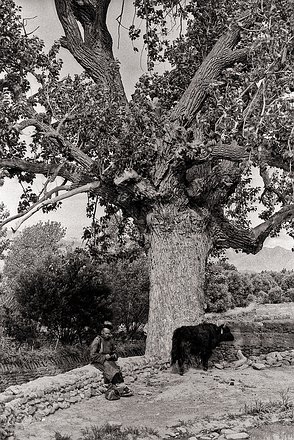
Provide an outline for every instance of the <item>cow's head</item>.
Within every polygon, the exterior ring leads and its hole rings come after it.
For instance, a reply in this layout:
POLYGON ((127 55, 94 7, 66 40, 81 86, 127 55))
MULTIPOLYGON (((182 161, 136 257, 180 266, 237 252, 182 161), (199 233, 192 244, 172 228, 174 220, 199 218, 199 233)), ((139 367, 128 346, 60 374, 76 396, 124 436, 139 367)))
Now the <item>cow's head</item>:
POLYGON ((228 326, 224 324, 223 324, 218 327, 220 332, 220 340, 223 341, 233 341, 234 339, 234 337, 230 330, 228 326))

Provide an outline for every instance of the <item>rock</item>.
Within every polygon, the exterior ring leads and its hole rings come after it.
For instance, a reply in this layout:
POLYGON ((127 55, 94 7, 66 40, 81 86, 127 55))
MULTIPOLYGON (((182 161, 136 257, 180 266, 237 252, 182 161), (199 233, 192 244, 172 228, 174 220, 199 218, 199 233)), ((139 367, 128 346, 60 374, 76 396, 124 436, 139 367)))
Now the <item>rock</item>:
POLYGON ((188 440, 196 440, 198 439, 194 436, 190 437, 189 436, 188 440))
POLYGON ((11 394, 7 395, 1 395, 0 398, 0 403, 7 403, 15 399, 15 395, 11 394))
POLYGON ((257 363, 259 362, 256 363, 252 365, 253 369, 260 370, 262 370, 266 368, 265 364, 261 363, 257 363))
POLYGON ((181 426, 182 422, 180 421, 176 421, 178 422, 171 422, 166 424, 166 427, 169 428, 176 428, 180 426, 181 426))
POLYGON ((182 433, 187 433, 187 429, 183 427, 178 427, 177 430, 178 431, 182 433))
POLYGON ((221 430, 221 434, 223 434, 227 436, 227 435, 236 433, 236 431, 230 428, 224 428, 222 429, 221 430))
POLYGON ((241 433, 237 433, 227 434, 226 437, 227 440, 235 440, 248 439, 250 435, 245 432, 239 432, 241 433))
POLYGON ((274 365, 276 363, 276 359, 275 357, 271 357, 269 355, 266 359, 266 363, 270 365, 274 365))
POLYGON ((245 359, 240 359, 236 361, 233 363, 234 367, 235 368, 239 368, 245 364, 246 364, 247 360, 247 358, 243 358, 245 359))
POLYGON ((109 421, 105 424, 109 427, 114 428, 120 428, 122 427, 122 423, 120 422, 113 421, 109 421))
POLYGON ((247 362, 242 365, 238 367, 237 366, 238 370, 243 370, 249 368, 249 366, 252 365, 247 362))
POLYGON ((223 365, 219 363, 215 363, 214 366, 214 367, 218 369, 222 369, 225 367, 223 365))

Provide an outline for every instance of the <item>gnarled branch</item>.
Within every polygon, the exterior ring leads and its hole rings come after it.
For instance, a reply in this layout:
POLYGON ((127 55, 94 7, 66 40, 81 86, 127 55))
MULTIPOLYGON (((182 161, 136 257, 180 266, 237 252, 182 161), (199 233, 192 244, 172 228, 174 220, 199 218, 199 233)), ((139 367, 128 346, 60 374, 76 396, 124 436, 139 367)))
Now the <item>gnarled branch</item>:
POLYGON ((53 138, 57 140, 63 147, 67 148, 71 155, 76 161, 78 163, 84 167, 89 170, 93 167, 94 163, 92 159, 82 151, 74 145, 68 141, 60 134, 58 130, 55 130, 52 126, 48 125, 41 121, 39 119, 36 113, 34 118, 26 119, 14 125, 14 129, 20 132, 24 129, 30 126, 34 126, 38 130, 42 132, 45 136, 53 138))
POLYGON ((127 102, 117 62, 114 59, 112 48, 112 39, 107 27, 106 21, 108 8, 111 0, 101 0, 97 1, 87 0, 55 0, 55 4, 58 16, 66 35, 60 39, 62 46, 68 49, 81 66, 86 70, 91 77, 96 83, 101 85, 107 95, 116 96, 117 100, 124 104, 128 103, 127 102), (78 26, 78 22, 82 24, 84 31, 84 35, 82 36, 78 26))
POLYGON ((214 240, 216 247, 223 248, 228 248, 230 247, 234 249, 242 250, 247 253, 251 253, 255 254, 261 250, 265 240, 266 240, 275 229, 281 227, 286 222, 294 218, 294 204, 282 207, 279 211, 275 213, 268 219, 254 228, 246 229, 235 225, 227 219, 220 215, 216 215, 214 230, 215 233, 214 240))
MULTIPOLYGON (((241 23, 240 18, 227 33, 221 36, 203 62, 195 74, 190 84, 182 96, 178 104, 174 107, 169 116, 172 121, 178 120, 183 122, 185 126, 189 126, 192 122, 196 114, 201 107, 207 95, 209 87, 219 76, 224 69, 238 62, 244 62, 249 52, 249 48, 245 48, 233 50, 239 41, 240 37, 241 23)), ((251 14, 244 18, 247 20, 251 14)))

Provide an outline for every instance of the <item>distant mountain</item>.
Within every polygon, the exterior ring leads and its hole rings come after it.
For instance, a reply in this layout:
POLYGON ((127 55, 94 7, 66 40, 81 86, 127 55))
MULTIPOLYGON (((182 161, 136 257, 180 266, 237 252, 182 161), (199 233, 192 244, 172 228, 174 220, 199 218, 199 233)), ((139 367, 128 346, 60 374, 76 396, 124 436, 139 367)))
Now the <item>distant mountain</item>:
POLYGON ((255 272, 268 271, 280 271, 283 269, 290 270, 294 270, 294 252, 278 246, 273 248, 264 247, 258 254, 254 255, 241 253, 242 252, 237 253, 233 250, 228 250, 225 255, 229 258, 229 262, 235 266, 239 271, 255 272))

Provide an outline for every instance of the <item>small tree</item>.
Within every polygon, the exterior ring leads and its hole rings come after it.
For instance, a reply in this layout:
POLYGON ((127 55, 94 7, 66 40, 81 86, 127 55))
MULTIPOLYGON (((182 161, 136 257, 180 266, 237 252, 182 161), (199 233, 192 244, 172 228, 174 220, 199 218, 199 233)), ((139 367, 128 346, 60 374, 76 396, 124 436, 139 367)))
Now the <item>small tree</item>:
POLYGON ((278 286, 273 286, 269 291, 267 295, 267 302, 275 304, 280 303, 284 301, 284 294, 282 289, 278 286))
POLYGON ((229 291, 227 278, 224 270, 221 264, 210 264, 207 271, 206 275, 204 293, 205 291, 206 307, 206 312, 221 312, 225 311, 231 307, 232 303, 231 295, 229 291))
POLYGON ((4 334, 12 338, 20 344, 18 345, 27 344, 32 347, 35 346, 36 341, 39 335, 38 323, 33 320, 23 316, 18 310, 13 310, 7 307, 4 307, 2 324, 4 329, 4 334))
POLYGON ((43 261, 47 259, 49 255, 55 254, 59 249, 61 245, 60 242, 65 235, 66 229, 61 226, 61 223, 48 221, 44 223, 39 221, 36 225, 27 227, 12 240, 10 244, 9 251, 5 259, 3 274, 6 282, 11 288, 13 290, 19 281, 20 275, 28 271, 31 272, 42 264, 43 261))
POLYGON ((293 287, 288 289, 287 290, 285 293, 285 301, 294 302, 294 289, 293 287))
POLYGON ((111 311, 110 290, 105 284, 103 275, 92 264, 89 258, 83 251, 78 250, 67 255, 49 256, 38 269, 23 273, 19 280, 16 295, 23 316, 32 319, 45 327, 63 342, 73 343, 78 336, 80 341, 91 336, 99 330, 104 320, 111 318, 111 311))
POLYGON ((270 289, 277 286, 277 284, 273 277, 271 276, 269 272, 260 272, 262 273, 252 274, 251 277, 253 288, 253 294, 258 297, 259 296, 259 292, 262 291, 266 293, 268 293, 270 289))
POLYGON ((107 280, 112 289, 113 305, 113 322, 118 325, 123 324, 129 336, 133 336, 137 331, 141 325, 146 323, 148 319, 149 297, 149 282, 147 262, 146 257, 142 255, 138 258, 133 260, 129 259, 119 259, 115 262, 103 266, 107 280))

